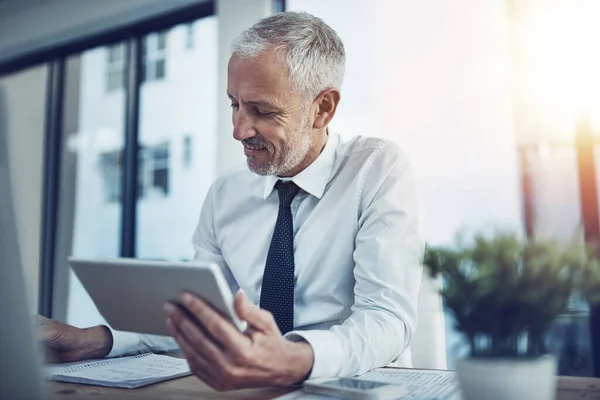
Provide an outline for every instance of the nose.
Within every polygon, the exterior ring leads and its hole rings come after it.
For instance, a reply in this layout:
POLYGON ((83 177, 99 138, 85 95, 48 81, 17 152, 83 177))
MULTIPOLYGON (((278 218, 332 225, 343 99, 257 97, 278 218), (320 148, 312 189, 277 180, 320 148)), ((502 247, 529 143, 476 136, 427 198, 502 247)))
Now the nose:
POLYGON ((232 119, 233 121, 233 136, 235 140, 241 141, 248 138, 252 137, 256 135, 256 131, 253 126, 252 119, 250 118, 240 109, 233 113, 232 119))

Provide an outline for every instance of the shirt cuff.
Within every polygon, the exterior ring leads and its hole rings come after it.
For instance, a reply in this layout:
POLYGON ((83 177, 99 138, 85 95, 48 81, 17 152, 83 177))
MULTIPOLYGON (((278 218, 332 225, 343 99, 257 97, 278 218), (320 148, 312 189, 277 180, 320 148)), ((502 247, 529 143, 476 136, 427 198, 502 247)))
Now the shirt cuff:
POLYGON ((135 354, 139 352, 140 342, 140 335, 137 333, 118 331, 114 330, 109 327, 112 334, 113 340, 113 346, 110 352, 106 357, 116 357, 126 355, 131 355, 135 354))
POLYGON ((292 331, 283 336, 290 341, 296 342, 304 340, 310 344, 312 348, 314 357, 313 366, 308 379, 327 377, 333 377, 338 376, 343 360, 343 348, 340 339, 332 332, 325 330, 309 330, 305 331, 292 331))

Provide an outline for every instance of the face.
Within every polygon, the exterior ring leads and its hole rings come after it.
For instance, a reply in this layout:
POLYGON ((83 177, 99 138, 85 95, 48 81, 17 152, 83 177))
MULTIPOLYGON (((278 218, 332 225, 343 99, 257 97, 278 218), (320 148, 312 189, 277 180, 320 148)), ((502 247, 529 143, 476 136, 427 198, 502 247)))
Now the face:
POLYGON ((274 52, 265 52, 260 56, 249 60, 233 55, 229 62, 227 92, 231 101, 234 138, 242 143, 248 166, 252 172, 262 175, 290 176, 295 174, 308 155, 313 144, 312 125, 309 115, 310 104, 305 104, 297 90, 287 81, 287 68, 274 52))

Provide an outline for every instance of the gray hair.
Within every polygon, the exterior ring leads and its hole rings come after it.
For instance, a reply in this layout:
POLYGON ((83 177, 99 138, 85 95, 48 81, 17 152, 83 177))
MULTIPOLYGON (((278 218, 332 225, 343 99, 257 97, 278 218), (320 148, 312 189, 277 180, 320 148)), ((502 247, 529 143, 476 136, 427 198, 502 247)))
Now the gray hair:
POLYGON ((255 58, 265 51, 272 50, 279 52, 288 67, 288 77, 293 85, 300 93, 304 100, 312 99, 324 89, 331 88, 341 89, 344 74, 345 62, 345 52, 343 44, 336 32, 321 19, 305 12, 282 12, 261 20, 240 34, 232 43, 232 54, 245 58, 255 58))

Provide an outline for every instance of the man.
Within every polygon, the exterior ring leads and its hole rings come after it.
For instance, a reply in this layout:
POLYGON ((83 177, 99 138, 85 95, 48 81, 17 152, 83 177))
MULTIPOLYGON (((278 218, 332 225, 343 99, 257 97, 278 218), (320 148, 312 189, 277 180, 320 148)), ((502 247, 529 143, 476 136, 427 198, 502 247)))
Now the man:
POLYGON ((240 35, 233 44, 228 69, 227 93, 231 101, 234 138, 242 143, 248 167, 217 179, 208 193, 193 240, 197 259, 218 263, 234 290, 240 289, 235 298, 235 310, 250 326, 243 334, 195 295, 185 292, 180 299, 187 312, 171 304, 165 304, 166 325, 175 340, 113 331, 106 327, 79 329, 56 321, 42 320, 42 336, 60 361, 67 361, 181 347, 195 375, 218 390, 277 385, 292 385, 307 378, 356 375, 394 361, 410 365, 409 343, 415 328, 417 298, 421 277, 422 241, 418 232, 417 207, 413 176, 406 157, 391 143, 379 139, 358 137, 346 142, 326 129, 339 105, 345 60, 344 46, 335 32, 321 20, 308 14, 287 12, 265 18, 240 35))

